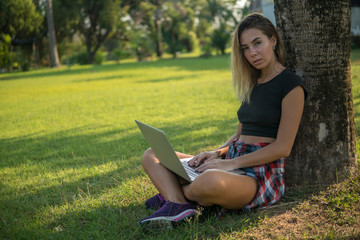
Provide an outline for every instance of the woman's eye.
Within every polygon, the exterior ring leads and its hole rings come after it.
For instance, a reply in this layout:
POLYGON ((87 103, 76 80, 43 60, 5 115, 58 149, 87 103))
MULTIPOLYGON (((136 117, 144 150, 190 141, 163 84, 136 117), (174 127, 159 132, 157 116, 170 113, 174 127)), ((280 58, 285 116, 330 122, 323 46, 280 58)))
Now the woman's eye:
POLYGON ((260 41, 256 41, 255 44, 256 45, 260 45, 262 43, 260 41))
POLYGON ((243 52, 244 51, 248 50, 248 47, 242 47, 243 52))

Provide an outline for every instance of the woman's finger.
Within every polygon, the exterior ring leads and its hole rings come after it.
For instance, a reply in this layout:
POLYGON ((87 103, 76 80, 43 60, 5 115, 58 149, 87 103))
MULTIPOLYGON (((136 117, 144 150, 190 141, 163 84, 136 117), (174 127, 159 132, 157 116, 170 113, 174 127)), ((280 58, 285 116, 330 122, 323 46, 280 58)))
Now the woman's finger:
POLYGON ((201 162, 202 155, 205 153, 201 153, 197 155, 193 157, 193 158, 189 160, 188 164, 190 165, 188 166, 194 166, 195 163, 195 165, 198 164, 200 162, 201 162))

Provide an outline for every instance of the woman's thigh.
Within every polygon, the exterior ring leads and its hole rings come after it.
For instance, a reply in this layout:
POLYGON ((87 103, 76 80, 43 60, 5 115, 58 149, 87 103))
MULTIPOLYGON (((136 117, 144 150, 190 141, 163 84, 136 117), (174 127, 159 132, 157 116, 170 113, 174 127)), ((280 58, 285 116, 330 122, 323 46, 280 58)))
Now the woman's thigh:
POLYGON ((194 156, 192 155, 191 155, 179 152, 175 152, 179 159, 185 158, 189 158, 194 156))
POLYGON ((200 204, 205 206, 209 206, 216 204, 229 209, 240 209, 251 202, 257 193, 258 187, 258 183, 254 178, 244 175, 238 175, 219 170, 208 170, 203 173, 190 184, 182 187, 186 197, 191 200, 196 201, 200 204))
MULTIPOLYGON (((154 162, 156 163, 160 163, 160 162, 151 148, 149 148, 144 152, 143 157, 143 162, 149 162, 149 160, 152 164, 154 162)), ((189 158, 194 156, 192 155, 186 154, 179 152, 175 152, 179 159, 185 158, 189 158)))

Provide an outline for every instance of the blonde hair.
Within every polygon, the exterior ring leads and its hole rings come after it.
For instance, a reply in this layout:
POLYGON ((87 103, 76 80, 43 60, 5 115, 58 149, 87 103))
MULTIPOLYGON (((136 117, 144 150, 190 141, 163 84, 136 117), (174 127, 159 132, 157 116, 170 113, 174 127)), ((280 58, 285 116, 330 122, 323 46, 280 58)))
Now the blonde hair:
POLYGON ((240 100, 250 102, 250 95, 252 90, 255 85, 257 80, 260 76, 261 71, 253 67, 247 60, 244 55, 241 47, 240 38, 243 31, 248 29, 255 28, 259 30, 270 39, 273 36, 277 39, 274 51, 277 59, 280 63, 284 65, 285 59, 284 48, 283 43, 277 31, 271 21, 262 15, 258 13, 254 13, 247 16, 241 21, 236 29, 233 34, 232 39, 232 46, 231 63, 233 83, 235 89, 237 93, 240 100))

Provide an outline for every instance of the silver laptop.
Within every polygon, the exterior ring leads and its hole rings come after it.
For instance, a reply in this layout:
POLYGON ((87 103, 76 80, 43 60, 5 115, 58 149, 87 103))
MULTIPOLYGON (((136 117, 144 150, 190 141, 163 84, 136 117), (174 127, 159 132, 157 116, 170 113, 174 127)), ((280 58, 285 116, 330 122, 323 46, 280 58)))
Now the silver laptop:
MULTIPOLYGON (((139 128, 158 159, 159 159, 160 163, 170 170, 175 173, 179 176, 190 182, 195 181, 193 180, 202 173, 195 172, 195 167, 190 167, 187 162, 192 158, 179 159, 176 154, 166 136, 164 132, 151 126, 141 122, 137 120, 135 120, 139 128)), ((236 174, 243 174, 244 172, 238 169, 239 170, 230 171, 236 174)))

